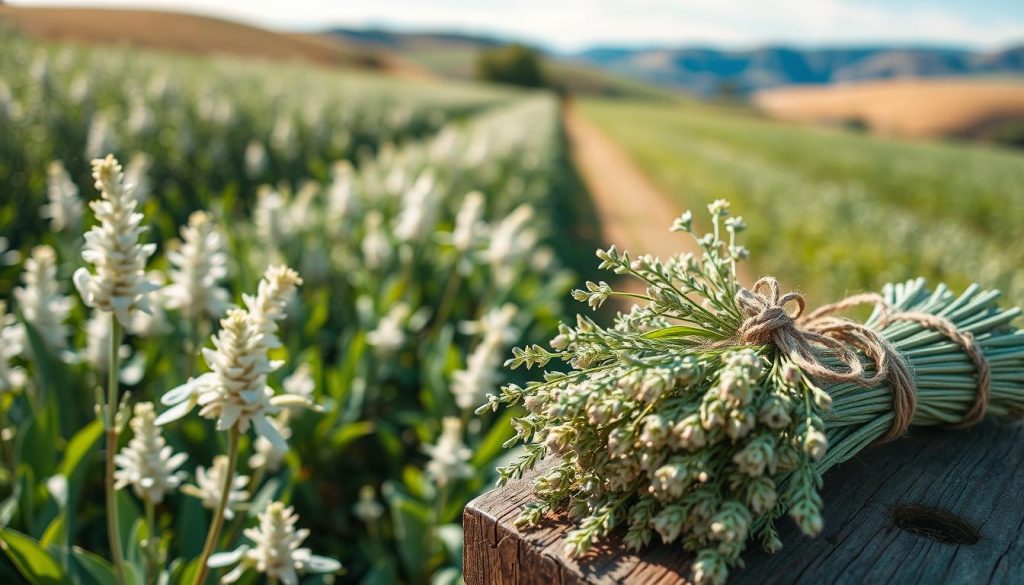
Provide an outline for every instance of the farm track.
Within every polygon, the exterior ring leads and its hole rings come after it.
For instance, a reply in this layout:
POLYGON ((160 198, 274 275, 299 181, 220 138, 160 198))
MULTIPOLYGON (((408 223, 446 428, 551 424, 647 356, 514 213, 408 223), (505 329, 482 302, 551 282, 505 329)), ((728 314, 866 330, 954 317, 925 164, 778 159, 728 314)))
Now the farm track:
POLYGON ((668 228, 674 218, 684 211, 664 196, 632 161, 624 150, 581 114, 575 106, 570 103, 563 106, 563 120, 570 145, 572 159, 590 194, 601 220, 602 240, 605 245, 614 244, 635 254, 650 253, 664 258, 679 252, 689 251, 697 253, 697 246, 685 236, 668 232, 668 228))
MULTIPOLYGON (((690 252, 699 256, 699 248, 686 234, 672 233, 668 229, 673 219, 685 210, 657 188, 622 148, 582 114, 575 105, 568 101, 562 108, 563 123, 569 140, 572 160, 590 195, 600 220, 602 243, 606 246, 612 244, 635 255, 649 254, 664 258, 683 252, 690 252)), ((630 292, 642 292, 643 288, 634 278, 622 282, 630 292)), ((741 271, 740 282, 750 282, 741 271)), ((700 201, 690 207, 698 211, 700 201)))

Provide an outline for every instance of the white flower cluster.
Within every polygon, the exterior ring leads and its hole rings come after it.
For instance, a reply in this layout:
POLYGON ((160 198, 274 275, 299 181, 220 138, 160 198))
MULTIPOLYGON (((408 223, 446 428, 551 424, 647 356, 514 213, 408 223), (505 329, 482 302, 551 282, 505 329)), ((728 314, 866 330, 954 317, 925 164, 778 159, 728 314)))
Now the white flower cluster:
POLYGON ((451 245, 462 255, 466 255, 472 251, 485 240, 487 225, 483 220, 485 209, 485 199, 482 193, 474 191, 467 194, 456 216, 454 229, 451 234, 451 245))
POLYGON ((188 457, 185 453, 174 454, 172 448, 166 444, 159 427, 155 423, 156 415, 152 402, 139 402, 134 407, 134 415, 129 424, 133 432, 133 436, 129 443, 114 458, 117 469, 114 473, 115 489, 121 489, 130 484, 138 497, 153 504, 160 504, 166 495, 177 489, 187 475, 179 469, 188 457))
POLYGON ((253 138, 247 145, 244 154, 244 159, 246 174, 250 179, 255 179, 261 176, 267 168, 268 162, 268 154, 263 143, 253 138))
POLYGON ((353 513, 356 518, 365 523, 370 523, 375 521, 382 517, 384 513, 383 506, 376 500, 376 491, 372 485, 365 485, 360 488, 358 501, 353 507, 353 513))
POLYGON ((529 225, 534 216, 534 211, 531 206, 524 204, 514 210, 494 227, 490 235, 489 245, 482 255, 490 265, 499 283, 506 284, 516 277, 516 271, 512 268, 522 256, 534 250, 538 237, 536 232, 529 225))
POLYGON ((26 373, 22 368, 11 363, 23 351, 22 340, 23 336, 19 330, 15 316, 7 312, 6 302, 0 300, 0 394, 22 388, 26 381, 26 373))
POLYGON ((57 232, 66 230, 71 233, 77 233, 80 227, 84 210, 82 201, 79 197, 79 189, 71 179, 62 162, 58 161, 52 161, 47 168, 47 191, 48 203, 41 207, 40 214, 45 219, 49 219, 52 231, 57 232))
MULTIPOLYGON (((199 499, 204 508, 214 510, 219 506, 225 483, 225 477, 229 468, 229 460, 227 456, 219 455, 214 458, 212 465, 208 469, 201 466, 197 467, 195 473, 195 485, 185 485, 181 487, 182 492, 199 499)), ((245 489, 249 482, 249 477, 245 475, 236 475, 232 477, 224 514, 225 518, 230 519, 234 518, 234 511, 238 509, 249 500, 249 494, 245 489)))
POLYGON ((451 391, 459 408, 464 410, 472 408, 480 404, 488 393, 496 388, 500 381, 500 369, 505 351, 506 345, 514 341, 517 334, 511 323, 516 314, 515 305, 507 304, 499 308, 493 309, 479 322, 463 328, 464 332, 481 334, 481 340, 467 358, 466 369, 454 371, 451 387, 451 391))
POLYGON ((97 189, 101 191, 102 199, 89 203, 100 223, 84 235, 86 241, 82 254, 83 260, 95 266, 96 273, 92 274, 84 267, 74 273, 74 284, 87 305, 108 312, 113 312, 122 325, 129 326, 131 313, 136 310, 150 312, 146 295, 159 287, 145 279, 145 264, 156 248, 155 244, 139 244, 139 238, 146 228, 140 225, 143 218, 142 214, 135 211, 137 205, 132 186, 125 183, 121 165, 110 154, 104 159, 93 160, 93 175, 97 189))
POLYGON ((347 161, 338 161, 332 167, 332 182, 328 190, 326 208, 326 220, 328 225, 337 228, 341 227, 346 218, 357 211, 357 202, 355 180, 355 172, 351 164, 347 161))
POLYGON ((374 329, 368 332, 366 336, 367 342, 381 355, 390 355, 401 349, 406 340, 406 323, 409 319, 410 309, 406 303, 396 303, 379 321, 374 329))
POLYGON ((179 310, 187 319, 194 319, 201 316, 212 317, 223 315, 229 304, 227 291, 220 285, 227 274, 228 259, 223 238, 206 212, 198 211, 191 214, 187 225, 181 229, 182 243, 179 249, 167 252, 167 259, 172 266, 171 275, 172 284, 163 289, 167 307, 179 310))
POLYGON ((435 180, 431 172, 427 171, 420 175, 412 187, 405 191, 402 200, 402 207, 397 217, 393 232, 396 238, 400 241, 410 243, 420 241, 432 232, 436 220, 438 191, 435 185, 435 180))
POLYGON ((67 327, 65 323, 71 311, 71 300, 64 295, 57 277, 57 259, 55 251, 50 246, 36 246, 25 263, 25 269, 22 275, 23 286, 15 289, 14 294, 24 318, 34 329, 44 342, 48 350, 59 355, 67 348, 67 327))
POLYGON ((283 364, 268 360, 268 350, 281 345, 276 336, 278 322, 285 318, 285 309, 301 280, 296 272, 284 266, 271 266, 267 271, 255 296, 242 296, 246 309, 231 309, 221 323, 221 330, 213 337, 214 349, 203 348, 203 356, 212 371, 189 381, 165 394, 160 401, 172 407, 158 417, 158 424, 164 424, 182 417, 199 404, 201 416, 217 420, 217 428, 224 431, 235 427, 243 433, 252 427, 278 449, 287 449, 287 443, 279 430, 270 422, 269 417, 278 414, 284 406, 312 406, 307 397, 289 394, 276 394, 267 384, 267 376, 283 364))
POLYGON ((97 159, 105 153, 116 151, 118 146, 117 142, 115 129, 113 128, 112 115, 103 111, 99 111, 92 116, 89 127, 86 142, 85 155, 87 159, 97 159))
POLYGON ((250 570, 265 575, 270 582, 279 582, 285 585, 298 585, 300 575, 312 573, 317 574, 335 573, 341 569, 341 564, 332 559, 312 554, 310 549, 301 545, 309 535, 308 529, 295 529, 298 518, 293 509, 279 502, 273 502, 258 517, 259 527, 247 529, 243 532, 253 545, 243 545, 231 552, 221 553, 211 556, 208 563, 210 567, 218 568, 236 565, 221 578, 221 583, 228 584, 236 582, 250 570))
POLYGON ((430 458, 426 466, 427 473, 441 486, 446 486, 457 480, 472 477, 474 472, 468 462, 472 456, 472 452, 465 444, 462 439, 463 427, 460 419, 452 417, 442 419, 442 432, 435 445, 424 445, 424 451, 430 458))
POLYGON ((152 193, 152 186, 149 175, 149 172, 153 164, 152 158, 144 153, 140 152, 133 155, 125 169, 125 183, 133 186, 133 195, 140 205, 146 202, 152 193))
POLYGON ((383 226, 383 216, 377 209, 366 214, 364 222, 365 235, 360 245, 363 261, 368 268, 375 271, 385 267, 392 257, 392 245, 383 226))

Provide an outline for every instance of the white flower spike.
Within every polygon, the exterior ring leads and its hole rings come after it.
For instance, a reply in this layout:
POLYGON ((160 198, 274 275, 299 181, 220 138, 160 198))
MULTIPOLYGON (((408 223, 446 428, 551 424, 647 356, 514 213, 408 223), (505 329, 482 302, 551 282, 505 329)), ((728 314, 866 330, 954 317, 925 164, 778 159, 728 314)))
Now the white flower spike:
POLYGON ((23 369, 9 363, 22 352, 21 340, 22 336, 14 315, 7 312, 6 302, 0 300, 0 393, 12 391, 19 389, 26 383, 27 375, 23 369))
POLYGON ((32 249, 31 255, 25 263, 25 270, 22 276, 24 286, 15 289, 14 294, 24 318, 34 328, 50 351, 60 353, 66 348, 67 327, 65 323, 71 310, 71 300, 63 295, 57 276, 57 259, 55 251, 50 246, 38 246, 32 249))
POLYGON ((424 450, 431 458, 426 467, 426 471, 439 485, 444 486, 456 480, 472 477, 474 472, 468 462, 472 456, 472 452, 464 443, 462 439, 462 424, 460 418, 448 417, 442 420, 443 428, 442 433, 435 445, 424 445, 424 450))
POLYGON ((161 425, 182 417, 198 405, 200 416, 217 420, 218 430, 228 430, 235 426, 242 434, 252 427, 278 450, 288 450, 285 438, 269 418, 280 413, 284 407, 313 407, 307 395, 276 394, 267 384, 267 376, 283 364, 268 360, 268 350, 281 345, 276 336, 277 322, 285 318, 285 308, 301 280, 296 272, 286 267, 279 266, 268 269, 255 296, 244 295, 243 300, 248 310, 232 308, 221 322, 221 330, 213 337, 214 349, 202 348, 203 356, 211 371, 167 392, 161 399, 162 403, 171 407, 157 418, 157 424, 161 425))
POLYGON ((285 585, 298 585, 300 575, 309 573, 328 574, 341 570, 341 564, 336 560, 312 554, 311 549, 301 546, 310 533, 307 529, 294 529, 298 518, 291 507, 285 507, 281 502, 273 502, 259 516, 259 527, 244 530, 245 535, 253 545, 242 545, 234 551, 212 555, 207 563, 210 568, 218 568, 235 565, 235 567, 221 578, 221 584, 229 584, 237 581, 250 570, 263 574, 272 582, 279 582, 285 585))
POLYGON ((173 267, 170 273, 172 284, 163 290, 168 309, 178 309, 185 318, 192 319, 202 316, 213 317, 223 315, 229 305, 227 291, 220 285, 227 275, 227 256, 223 237, 207 214, 201 210, 190 214, 188 225, 181 228, 182 244, 178 250, 168 252, 167 259, 173 267))
POLYGON ((116 490, 131 485, 137 496, 154 504, 162 503, 165 495, 177 489, 187 475, 178 469, 188 457, 185 453, 173 454, 173 450, 166 442, 155 423, 155 412, 152 402, 140 402, 134 406, 134 415, 130 422, 134 435, 130 442, 115 457, 115 463, 118 468, 114 474, 116 490))
MULTIPOLYGON (((181 491, 200 500, 204 508, 216 509, 219 504, 229 461, 227 456, 220 455, 215 457, 210 468, 197 467, 195 474, 196 485, 185 485, 181 487, 181 491)), ((249 494, 245 489, 249 482, 249 477, 244 475, 237 475, 232 480, 232 484, 228 497, 227 506, 224 511, 224 517, 230 520, 234 515, 234 510, 249 500, 249 494)))
POLYGON ((145 264, 156 248, 155 244, 139 244, 139 238, 146 228, 140 225, 143 215, 135 211, 137 203, 131 186, 125 184, 121 166, 111 154, 104 159, 93 160, 93 175, 96 180, 96 188, 101 191, 102 199, 89 203, 100 223, 85 233, 85 244, 82 254, 83 259, 95 267, 95 274, 83 267, 74 272, 75 286, 88 306, 115 314, 119 322, 127 326, 132 312, 138 310, 149 312, 146 295, 159 287, 145 279, 145 264))
POLYGON ((67 230, 75 233, 79 229, 84 211, 84 207, 79 195, 79 190, 70 177, 61 161, 52 161, 47 168, 47 193, 48 203, 43 205, 40 209, 41 216, 45 219, 49 219, 51 230, 56 232, 67 230))

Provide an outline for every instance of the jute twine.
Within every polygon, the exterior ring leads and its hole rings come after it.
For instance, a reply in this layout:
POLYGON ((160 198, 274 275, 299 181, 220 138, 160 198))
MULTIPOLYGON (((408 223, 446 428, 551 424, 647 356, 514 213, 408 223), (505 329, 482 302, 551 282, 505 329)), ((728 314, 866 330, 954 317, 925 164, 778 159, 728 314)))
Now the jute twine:
POLYGON ((741 289, 735 298, 746 319, 738 331, 738 338, 744 343, 763 345, 771 343, 809 376, 819 381, 844 383, 850 382, 867 387, 883 383, 891 389, 894 420, 889 430, 879 441, 884 442, 900 437, 905 433, 913 418, 917 405, 916 385, 905 361, 893 345, 875 329, 835 315, 857 305, 874 304, 879 310, 878 329, 899 321, 914 322, 940 333, 956 343, 974 364, 977 382, 976 399, 957 426, 965 427, 975 424, 984 418, 989 399, 991 378, 989 364, 971 333, 959 330, 949 319, 924 312, 896 311, 877 293, 857 294, 819 308, 803 316, 806 303, 801 294, 792 291, 782 296, 776 278, 764 276, 750 289, 741 289), (839 366, 829 366, 821 360, 829 354, 839 362, 839 366), (866 357, 874 373, 866 371, 858 353, 866 357), (792 314, 784 308, 791 303, 796 306, 792 314))

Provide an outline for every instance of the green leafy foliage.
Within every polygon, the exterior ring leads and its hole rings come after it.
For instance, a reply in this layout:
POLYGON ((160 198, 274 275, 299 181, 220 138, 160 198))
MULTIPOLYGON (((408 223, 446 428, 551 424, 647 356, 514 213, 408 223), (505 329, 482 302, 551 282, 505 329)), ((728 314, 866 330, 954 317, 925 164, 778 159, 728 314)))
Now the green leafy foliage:
POLYGON ((54 557, 39 542, 24 534, 5 527, 0 533, 0 546, 24 577, 33 585, 62 585, 67 582, 67 574, 54 557))

